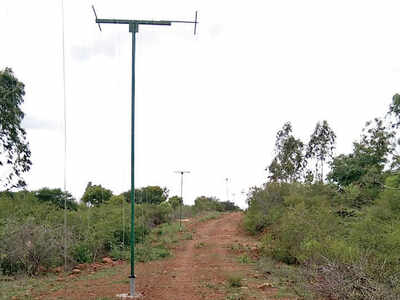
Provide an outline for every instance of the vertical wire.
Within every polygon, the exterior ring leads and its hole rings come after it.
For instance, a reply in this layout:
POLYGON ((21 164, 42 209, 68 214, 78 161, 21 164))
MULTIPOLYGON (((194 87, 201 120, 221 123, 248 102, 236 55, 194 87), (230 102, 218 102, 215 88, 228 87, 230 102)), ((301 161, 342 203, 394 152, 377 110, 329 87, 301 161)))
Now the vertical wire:
MULTIPOLYGON (((67 124, 66 101, 66 78, 65 73, 66 75, 65 56, 65 35, 64 0, 61 0, 62 22, 62 69, 63 89, 64 119, 64 170, 63 179, 64 201, 64 272, 68 271, 67 270, 67 250, 68 246, 67 237, 67 208, 66 189, 67 181, 66 177, 67 167, 67 124)), ((67 297, 67 285, 65 285, 65 293, 67 297)))
MULTIPOLYGON (((122 242, 121 249, 122 251, 125 247, 125 215, 124 208, 125 200, 123 199, 122 198, 121 207, 122 215, 121 213, 122 219, 122 242)), ((116 50, 117 48, 117 68, 120 69, 121 63, 121 36, 119 32, 118 31, 116 50)), ((121 80, 119 76, 117 78, 117 90, 120 91, 121 91, 121 80)))
MULTIPOLYGON (((67 124, 66 101, 66 73, 65 68, 66 70, 65 63, 65 31, 64 8, 64 0, 61 0, 62 22, 62 67, 63 89, 64 115, 64 172, 63 177, 64 175, 63 189, 66 194, 66 186, 67 182, 66 175, 67 168, 66 164, 67 158, 67 124)), ((67 202, 66 195, 64 195, 64 270, 67 271, 67 213, 67 202)))
POLYGON ((145 221, 144 210, 145 208, 144 201, 143 201, 145 199, 146 204, 149 203, 148 194, 147 190, 146 189, 144 199, 143 200, 143 195, 142 198, 141 204, 142 210, 141 208, 142 214, 142 223, 141 221, 142 229, 142 244, 144 243, 145 237, 145 221))
POLYGON ((122 247, 124 250, 125 246, 125 218, 124 209, 125 199, 122 199, 122 206, 121 204, 122 208, 122 247))

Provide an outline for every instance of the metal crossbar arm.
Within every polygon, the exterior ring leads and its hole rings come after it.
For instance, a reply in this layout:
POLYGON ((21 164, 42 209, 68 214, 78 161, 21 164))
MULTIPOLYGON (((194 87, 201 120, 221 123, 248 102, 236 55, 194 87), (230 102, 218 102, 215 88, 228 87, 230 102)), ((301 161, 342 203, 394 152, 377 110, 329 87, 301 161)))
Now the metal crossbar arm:
POLYGON ((142 20, 134 20, 116 19, 96 19, 96 23, 101 24, 128 24, 147 25, 161 25, 170 26, 172 22, 170 21, 162 21, 142 20))
POLYGON ((129 24, 130 26, 134 26, 134 28, 136 28, 135 32, 139 31, 138 30, 138 25, 152 25, 171 26, 173 22, 174 23, 179 23, 194 24, 194 34, 196 35, 197 24, 199 23, 197 20, 197 10, 195 13, 195 20, 193 21, 177 20, 161 20, 157 21, 153 20, 138 20, 116 19, 98 19, 94 6, 92 6, 92 9, 94 13, 95 17, 95 21, 98 25, 101 32, 102 30, 100 24, 129 24))

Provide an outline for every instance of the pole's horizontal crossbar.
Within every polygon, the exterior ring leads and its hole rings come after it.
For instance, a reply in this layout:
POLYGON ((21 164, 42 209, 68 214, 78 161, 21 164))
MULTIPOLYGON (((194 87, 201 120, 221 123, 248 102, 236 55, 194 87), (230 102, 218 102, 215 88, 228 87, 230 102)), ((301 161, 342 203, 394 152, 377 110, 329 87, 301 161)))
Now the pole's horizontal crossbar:
POLYGON ((160 21, 140 20, 134 20, 114 19, 96 19, 96 23, 109 24, 127 24, 154 25, 163 25, 170 26, 172 22, 168 21, 160 21))
POLYGON ((96 23, 101 24, 99 23, 106 24, 128 24, 149 25, 162 25, 169 26, 173 23, 189 23, 193 24, 198 22, 190 21, 168 21, 162 20, 158 21, 150 20, 136 20, 116 19, 96 19, 96 23))

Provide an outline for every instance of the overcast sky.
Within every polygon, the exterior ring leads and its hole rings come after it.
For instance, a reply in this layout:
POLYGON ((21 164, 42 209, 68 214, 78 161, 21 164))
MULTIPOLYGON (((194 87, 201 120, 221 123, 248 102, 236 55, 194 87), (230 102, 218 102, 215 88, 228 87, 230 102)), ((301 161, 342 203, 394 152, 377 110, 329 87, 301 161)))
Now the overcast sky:
MULTIPOLYGON (((334 0, 214 1, 206 0, 165 1, 160 0, 130 1, 81 0, 65 2, 65 37, 67 113, 67 188, 77 199, 81 197, 88 181, 105 186, 117 194, 130 189, 130 120, 131 38, 127 25, 103 25, 103 33, 98 30, 91 8, 93 3, 100 18, 151 19, 193 19, 195 10, 199 11, 198 35, 194 37, 192 25, 176 24, 170 27, 140 27, 137 37, 136 76, 136 186, 157 185, 168 187, 171 195, 180 194, 180 177, 173 171, 181 169, 192 171, 184 179, 184 202, 190 204, 199 195, 215 196, 226 201, 226 178, 228 178, 229 197, 244 207, 244 190, 267 181, 265 169, 272 159, 276 131, 287 121, 291 121, 296 135, 307 141, 317 121, 327 120, 337 135, 337 154, 351 151, 353 141, 358 138, 366 120, 385 114, 394 93, 399 92, 400 66, 400 27, 398 23, 399 1, 334 0)), ((1 0, 0 5, 0 69, 11 66, 17 77, 26 84, 25 121, 32 152, 33 168, 27 177, 28 189, 63 186, 64 147, 63 118, 61 1, 1 0)))

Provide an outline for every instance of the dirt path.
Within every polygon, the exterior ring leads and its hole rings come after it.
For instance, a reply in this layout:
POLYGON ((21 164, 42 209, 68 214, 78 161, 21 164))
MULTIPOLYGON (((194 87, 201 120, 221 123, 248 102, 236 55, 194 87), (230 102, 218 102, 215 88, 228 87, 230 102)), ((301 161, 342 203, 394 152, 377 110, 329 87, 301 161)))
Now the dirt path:
MULTIPOLYGON (((193 239, 180 242, 178 247, 173 251, 173 257, 163 260, 137 264, 136 272, 137 276, 137 290, 143 295, 142 300, 170 300, 231 299, 235 300, 250 299, 267 299, 276 292, 274 288, 259 289, 260 279, 256 279, 254 267, 250 264, 240 262, 238 257, 243 246, 252 249, 255 245, 255 240, 244 233, 241 228, 240 223, 243 217, 242 213, 221 214, 217 219, 191 223, 186 226, 193 232, 193 239), (235 287, 228 283, 236 278, 242 278, 242 287, 235 287)), ((129 273, 129 265, 125 263, 113 267, 111 272, 106 272, 104 277, 71 278, 70 282, 66 283, 65 289, 57 291, 49 295, 41 295, 40 299, 115 299, 115 295, 128 292, 129 288, 129 282, 127 277, 129 273)))

